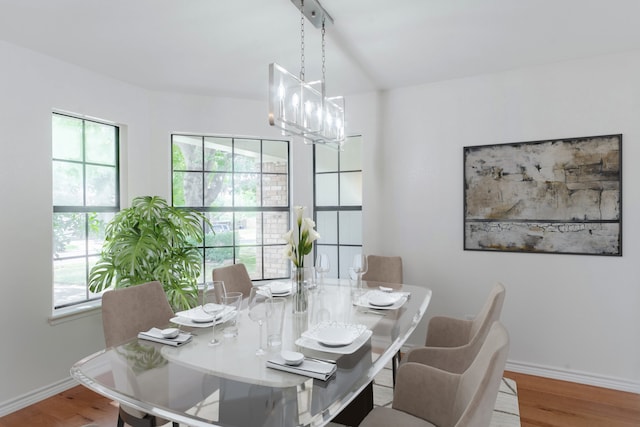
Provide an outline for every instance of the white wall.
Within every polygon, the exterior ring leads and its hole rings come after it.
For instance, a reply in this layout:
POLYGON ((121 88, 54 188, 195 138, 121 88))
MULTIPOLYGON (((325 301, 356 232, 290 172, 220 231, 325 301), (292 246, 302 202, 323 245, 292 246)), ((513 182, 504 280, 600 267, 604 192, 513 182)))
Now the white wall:
MULTIPOLYGON (((382 104, 385 124, 379 156, 379 191, 366 207, 381 211, 382 222, 368 223, 364 235, 380 235, 367 251, 401 255, 404 260, 406 282, 420 284, 434 289, 428 313, 464 316, 478 312, 493 282, 502 281, 508 290, 502 318, 511 334, 510 366, 514 369, 600 384, 640 391, 640 226, 636 220, 640 215, 640 171, 634 163, 640 155, 640 51, 396 90, 384 94, 382 104), (612 257, 474 252, 463 251, 463 146, 609 134, 623 133, 623 257, 612 257)), ((412 344, 419 344, 424 341, 425 328, 412 336, 412 344)))
MULTIPOLYGON (((528 369, 535 366, 614 380, 614 387, 627 384, 640 390, 640 347, 638 336, 640 292, 638 254, 640 243, 638 226, 632 221, 639 214, 638 174, 629 159, 637 158, 640 129, 640 85, 634 78, 640 74, 640 52, 397 90, 382 95, 366 94, 347 98, 348 133, 364 135, 364 160, 365 248, 369 253, 398 254, 404 257, 407 282, 429 286, 435 291, 429 314, 445 313, 459 316, 476 313, 494 280, 502 280, 508 288, 503 318, 512 335, 511 360, 528 369), (462 146, 600 134, 621 132, 624 136, 624 258, 462 252, 462 146)), ((1 156, 0 218, 2 255, 0 259, 0 324, 9 326, 0 351, 0 408, 68 378, 69 367, 77 360, 104 347, 99 313, 53 325, 47 321, 51 313, 51 111, 56 108, 125 124, 123 194, 125 201, 142 194, 170 195, 169 133, 175 131, 274 137, 278 135, 266 125, 264 102, 152 93, 0 41, 0 137, 1 156)), ((312 206, 311 147, 293 143, 293 203, 312 206)), ((413 336, 414 344, 424 339, 424 329, 413 336)))
MULTIPOLYGON (((0 353, 0 403, 67 378, 72 363, 104 345, 100 317, 95 315, 76 321, 52 325, 48 322, 52 305, 52 260, 51 117, 52 109, 72 111, 128 124, 127 135, 130 144, 137 147, 129 151, 127 160, 138 165, 137 171, 142 177, 150 166, 140 152, 147 150, 149 128, 147 103, 142 91, 134 87, 99 76, 50 58, 0 42, 0 146, 2 151, 0 173, 0 199, 2 203, 0 218, 2 255, 0 259, 0 324, 5 328, 0 353)), ((135 175, 132 180, 142 182, 135 175)), ((125 191, 129 182, 124 181, 125 191)), ((128 186, 137 190, 138 185, 128 186)))
MULTIPOLYGON (((72 363, 104 347, 100 312, 52 324, 48 321, 52 312, 51 225, 51 112, 55 109, 117 122, 123 129, 121 164, 124 207, 134 196, 152 194, 170 198, 170 132, 195 132, 241 136, 280 137, 279 132, 268 126, 266 102, 149 92, 0 41, 0 145, 2 149, 0 198, 5 209, 0 210, 2 256, 0 260, 0 323, 9 327, 0 352, 0 414, 20 406, 33 395, 45 395, 57 387, 64 387, 72 363)), ((294 141, 292 145, 292 204, 313 205, 312 178, 312 147, 294 141)), ((366 128, 366 117, 354 113, 353 122, 366 128)), ((367 104, 371 104, 371 96, 365 97, 367 104)))

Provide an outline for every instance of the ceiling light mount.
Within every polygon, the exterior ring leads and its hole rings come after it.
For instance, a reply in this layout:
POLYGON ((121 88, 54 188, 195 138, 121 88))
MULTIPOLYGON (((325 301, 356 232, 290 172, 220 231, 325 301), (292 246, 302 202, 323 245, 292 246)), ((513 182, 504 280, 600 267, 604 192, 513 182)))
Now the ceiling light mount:
POLYGON ((333 24, 333 19, 317 0, 290 0, 312 24, 318 29, 322 28, 323 20, 325 27, 329 26, 333 24))

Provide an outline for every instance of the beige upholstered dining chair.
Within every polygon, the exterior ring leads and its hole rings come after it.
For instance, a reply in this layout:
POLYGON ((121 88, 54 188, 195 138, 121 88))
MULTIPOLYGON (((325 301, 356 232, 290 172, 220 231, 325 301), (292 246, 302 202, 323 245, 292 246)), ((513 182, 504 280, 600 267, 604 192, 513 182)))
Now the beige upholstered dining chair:
MULTIPOLYGON (((157 281, 147 283, 105 292, 102 297, 102 319, 106 346, 110 347, 121 344, 137 336, 139 332, 147 330, 153 327, 165 327, 174 314, 169 304, 161 283, 157 281)), ((124 405, 120 405, 117 426, 121 427, 126 423, 133 427, 150 427, 159 426, 169 422, 165 420, 124 405)), ((172 425, 178 427, 177 422, 172 425)))
MULTIPOLYGON (((381 282, 393 284, 399 284, 403 283, 403 271, 402 258, 399 256, 391 256, 367 255, 367 261, 368 267, 367 272, 363 274, 362 279, 368 281, 381 282)), ((399 365, 401 358, 400 352, 397 352, 392 359, 392 370, 393 382, 395 383, 397 369, 399 365)))
POLYGON ((212 278, 215 281, 223 281, 227 292, 241 292, 244 298, 248 297, 253 286, 251 279, 244 264, 240 263, 213 269, 212 278))
POLYGON ((446 371, 422 364, 407 362, 400 366, 392 404, 392 408, 377 407, 367 415, 360 425, 362 427, 393 426, 426 427, 489 427, 506 361, 509 347, 509 335, 500 322, 494 322, 476 357, 467 370, 459 374, 446 371))
POLYGON ((367 272, 363 274, 362 279, 365 280, 399 284, 403 283, 403 273, 402 258, 399 256, 390 256, 368 255, 367 260, 368 268, 367 272))
POLYGON ((495 283, 483 307, 473 320, 468 320, 442 316, 437 316, 430 319, 427 332, 425 347, 412 349, 406 356, 406 361, 420 363, 455 373, 462 373, 470 366, 483 343, 492 324, 500 318, 506 291, 502 283, 495 283))

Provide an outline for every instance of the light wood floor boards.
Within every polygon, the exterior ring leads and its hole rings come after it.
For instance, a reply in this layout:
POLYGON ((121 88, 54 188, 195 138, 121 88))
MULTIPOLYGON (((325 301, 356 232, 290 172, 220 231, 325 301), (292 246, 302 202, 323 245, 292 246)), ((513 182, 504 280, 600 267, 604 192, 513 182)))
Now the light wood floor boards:
POLYGON ((509 372, 505 372, 505 377, 513 379, 517 382, 521 427, 640 427, 640 394, 629 393, 591 386, 533 376, 509 372))
POLYGON ((115 427, 118 413, 117 405, 110 400, 82 386, 77 386, 30 406, 0 418, 0 427, 78 427, 88 425, 93 425, 101 427, 115 427))

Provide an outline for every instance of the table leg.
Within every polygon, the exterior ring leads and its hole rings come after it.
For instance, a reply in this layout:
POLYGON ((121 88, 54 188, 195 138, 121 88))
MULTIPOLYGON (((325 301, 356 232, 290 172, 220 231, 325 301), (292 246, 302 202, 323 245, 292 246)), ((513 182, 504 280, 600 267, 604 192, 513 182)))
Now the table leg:
POLYGON ((399 350, 394 356, 392 359, 392 383, 395 388, 396 378, 396 374, 397 370, 399 367, 401 359, 401 354, 399 350))
POLYGON ((371 382, 356 398, 331 421, 348 426, 358 426, 360 423, 373 408, 373 382, 371 382))

